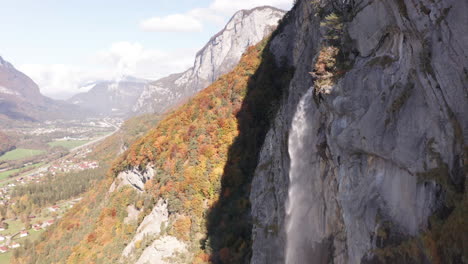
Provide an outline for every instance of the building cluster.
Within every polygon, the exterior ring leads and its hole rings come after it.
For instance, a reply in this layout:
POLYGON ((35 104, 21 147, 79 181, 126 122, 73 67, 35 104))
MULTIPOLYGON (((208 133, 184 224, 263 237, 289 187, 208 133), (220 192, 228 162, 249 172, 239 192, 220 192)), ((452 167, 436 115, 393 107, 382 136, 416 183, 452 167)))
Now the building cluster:
MULTIPOLYGON (((18 241, 14 241, 14 240, 27 237, 30 235, 30 231, 34 231, 36 232, 42 230, 42 229, 46 229, 53 224, 54 224, 55 220, 51 219, 44 222, 40 222, 33 225, 32 224, 32 228, 29 231, 24 229, 12 235, 6 235, 0 234, 0 253, 5 253, 13 249, 21 247, 21 245, 18 241)), ((0 232, 7 230, 3 224, 1 225, 0 226, 0 232)))
POLYGON ((99 167, 99 163, 97 161, 93 161, 68 159, 63 159, 65 160, 61 160, 57 163, 55 163, 50 166, 49 167, 48 172, 52 174, 53 175, 55 175, 59 173, 63 173, 76 172, 91 169, 95 169, 99 167))

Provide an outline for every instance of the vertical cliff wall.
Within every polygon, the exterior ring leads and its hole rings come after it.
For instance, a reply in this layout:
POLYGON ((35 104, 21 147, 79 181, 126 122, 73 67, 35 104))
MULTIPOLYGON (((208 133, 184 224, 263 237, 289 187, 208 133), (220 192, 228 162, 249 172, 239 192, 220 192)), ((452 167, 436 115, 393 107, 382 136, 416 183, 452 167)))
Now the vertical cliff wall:
POLYGON ((387 263, 433 263, 466 262, 466 241, 467 229, 463 223, 466 218, 466 163, 468 132, 468 38, 467 17, 468 0, 451 0, 325 1, 298 1, 294 9, 287 15, 271 43, 271 49, 280 64, 289 64, 297 69, 288 90, 284 97, 274 125, 267 135, 251 190, 253 229, 253 246, 252 263, 387 263))

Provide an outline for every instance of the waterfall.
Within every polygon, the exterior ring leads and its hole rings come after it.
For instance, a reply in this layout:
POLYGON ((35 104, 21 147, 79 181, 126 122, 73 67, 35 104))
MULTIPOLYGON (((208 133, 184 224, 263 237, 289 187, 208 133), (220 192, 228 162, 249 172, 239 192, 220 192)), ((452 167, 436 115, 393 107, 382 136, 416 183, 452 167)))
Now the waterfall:
POLYGON ((289 181, 288 200, 286 206, 286 264, 293 264, 312 263, 313 259, 314 236, 316 238, 314 230, 317 223, 314 223, 314 213, 313 204, 317 204, 313 189, 312 164, 311 159, 315 149, 313 142, 311 115, 312 105, 311 101, 314 89, 310 88, 300 101, 293 119, 288 144, 289 153, 291 161, 289 176, 289 181))

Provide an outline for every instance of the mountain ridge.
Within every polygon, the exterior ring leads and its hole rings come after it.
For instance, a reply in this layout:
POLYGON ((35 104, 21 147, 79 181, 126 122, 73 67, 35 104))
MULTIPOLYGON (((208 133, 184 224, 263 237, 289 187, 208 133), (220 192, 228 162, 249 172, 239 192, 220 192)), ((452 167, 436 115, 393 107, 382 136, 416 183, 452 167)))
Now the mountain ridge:
POLYGON ((0 122, 5 126, 11 126, 18 122, 35 122, 61 118, 66 119, 79 118, 84 116, 85 112, 75 106, 68 104, 64 101, 54 100, 41 94, 40 89, 36 83, 28 76, 15 68, 12 64, 0 57, 0 122))
POLYGON ((177 73, 153 82, 147 86, 132 110, 135 114, 140 113, 156 113, 160 114, 168 110, 173 106, 178 104, 209 85, 220 76, 230 71, 237 63, 247 47, 256 44, 275 29, 279 20, 284 16, 285 11, 272 7, 265 6, 247 10, 242 10, 235 13, 223 29, 216 34, 206 43, 204 47, 197 52, 193 66, 182 73, 177 73))
POLYGON ((77 94, 68 99, 67 102, 74 104, 91 111, 97 115, 127 117, 132 108, 135 104, 137 99, 141 96, 144 88, 149 81, 130 76, 126 76, 113 80, 103 80, 87 83, 87 87, 90 87, 88 91, 77 94))

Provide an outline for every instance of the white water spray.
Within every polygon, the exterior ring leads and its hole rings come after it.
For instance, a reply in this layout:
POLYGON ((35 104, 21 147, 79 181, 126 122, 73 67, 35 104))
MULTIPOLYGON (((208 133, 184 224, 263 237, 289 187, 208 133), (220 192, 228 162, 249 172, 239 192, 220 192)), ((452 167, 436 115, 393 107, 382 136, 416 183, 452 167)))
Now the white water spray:
POLYGON ((314 193, 313 173, 312 168, 311 159, 314 152, 312 129, 310 120, 311 116, 312 105, 311 101, 314 89, 310 88, 307 92, 301 99, 299 103, 292 123, 292 127, 290 132, 288 146, 291 163, 289 175, 290 182, 289 184, 288 201, 286 205, 286 211, 287 215, 286 222, 286 264, 292 264, 313 263, 313 251, 315 232, 316 228, 314 218, 315 211, 312 206, 317 203, 314 193))

